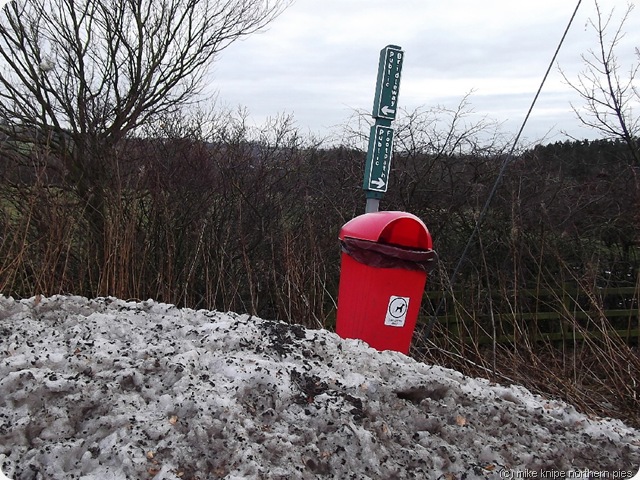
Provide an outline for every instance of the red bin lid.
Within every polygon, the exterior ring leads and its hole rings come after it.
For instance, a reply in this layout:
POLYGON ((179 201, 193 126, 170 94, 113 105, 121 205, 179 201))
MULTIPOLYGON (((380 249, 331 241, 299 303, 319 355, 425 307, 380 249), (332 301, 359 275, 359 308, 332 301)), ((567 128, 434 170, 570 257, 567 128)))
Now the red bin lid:
POLYGON ((407 212, 393 211, 380 211, 361 215, 347 222, 340 231, 338 239, 342 240, 346 237, 354 238, 416 249, 428 250, 432 248, 432 240, 426 225, 416 216, 407 212))

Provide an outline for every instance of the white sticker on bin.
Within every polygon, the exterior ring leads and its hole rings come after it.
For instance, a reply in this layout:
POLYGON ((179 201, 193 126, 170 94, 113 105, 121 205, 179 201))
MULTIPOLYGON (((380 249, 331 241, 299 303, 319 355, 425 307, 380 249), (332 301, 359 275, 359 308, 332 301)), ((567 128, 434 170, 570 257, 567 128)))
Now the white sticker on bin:
POLYGON ((384 324, 388 326, 399 327, 404 327, 409 304, 409 297, 393 296, 390 297, 384 324))

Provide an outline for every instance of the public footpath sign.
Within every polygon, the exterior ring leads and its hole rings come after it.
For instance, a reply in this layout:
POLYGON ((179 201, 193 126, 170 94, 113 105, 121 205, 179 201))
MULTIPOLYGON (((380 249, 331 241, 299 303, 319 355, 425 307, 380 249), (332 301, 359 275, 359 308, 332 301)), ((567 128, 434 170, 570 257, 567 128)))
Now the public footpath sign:
POLYGON ((366 213, 378 211, 380 199, 387 190, 393 150, 393 139, 394 133, 390 123, 396 118, 401 74, 404 54, 400 46, 389 45, 381 50, 379 59, 377 79, 372 113, 375 123, 371 128, 363 184, 367 199, 366 208, 366 213))
POLYGON ((365 182, 364 189, 373 192, 386 192, 388 187, 388 182, 391 160, 393 145, 393 128, 380 125, 373 125, 371 129, 367 159, 365 170, 365 182))

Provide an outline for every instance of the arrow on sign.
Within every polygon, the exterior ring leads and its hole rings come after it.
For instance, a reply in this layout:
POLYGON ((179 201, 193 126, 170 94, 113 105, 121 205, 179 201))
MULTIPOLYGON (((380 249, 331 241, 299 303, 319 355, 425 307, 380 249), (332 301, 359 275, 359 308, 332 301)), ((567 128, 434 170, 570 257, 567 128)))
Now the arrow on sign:
POLYGON ((393 115, 395 114, 396 110, 389 107, 385 105, 381 108, 381 112, 386 116, 393 115))
POLYGON ((380 178, 379 179, 371 181, 371 184, 375 185, 377 188, 382 189, 386 184, 387 183, 380 178))

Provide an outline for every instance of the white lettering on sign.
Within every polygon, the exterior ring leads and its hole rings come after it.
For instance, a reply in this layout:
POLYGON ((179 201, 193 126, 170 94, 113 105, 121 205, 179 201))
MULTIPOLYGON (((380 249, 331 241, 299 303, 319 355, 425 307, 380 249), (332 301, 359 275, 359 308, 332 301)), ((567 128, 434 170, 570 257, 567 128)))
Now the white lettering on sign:
POLYGON ((401 68, 401 63, 403 55, 401 51, 390 50, 385 68, 387 81, 384 83, 385 88, 391 88, 391 96, 390 100, 391 104, 387 106, 382 106, 382 112, 386 115, 391 113, 395 113, 395 109, 399 89, 400 75, 399 69, 401 68), (392 72, 396 69, 395 74, 392 72))
POLYGON ((394 296, 392 295, 389 300, 388 307, 386 314, 384 325, 395 327, 404 327, 409 304, 409 297, 394 296))
POLYGON ((398 99, 401 71, 404 58, 404 53, 398 46, 390 45, 380 51, 380 57, 376 87, 376 95, 374 99, 374 103, 372 115, 375 118, 381 118, 389 120, 394 120, 396 116, 398 105, 398 99))

